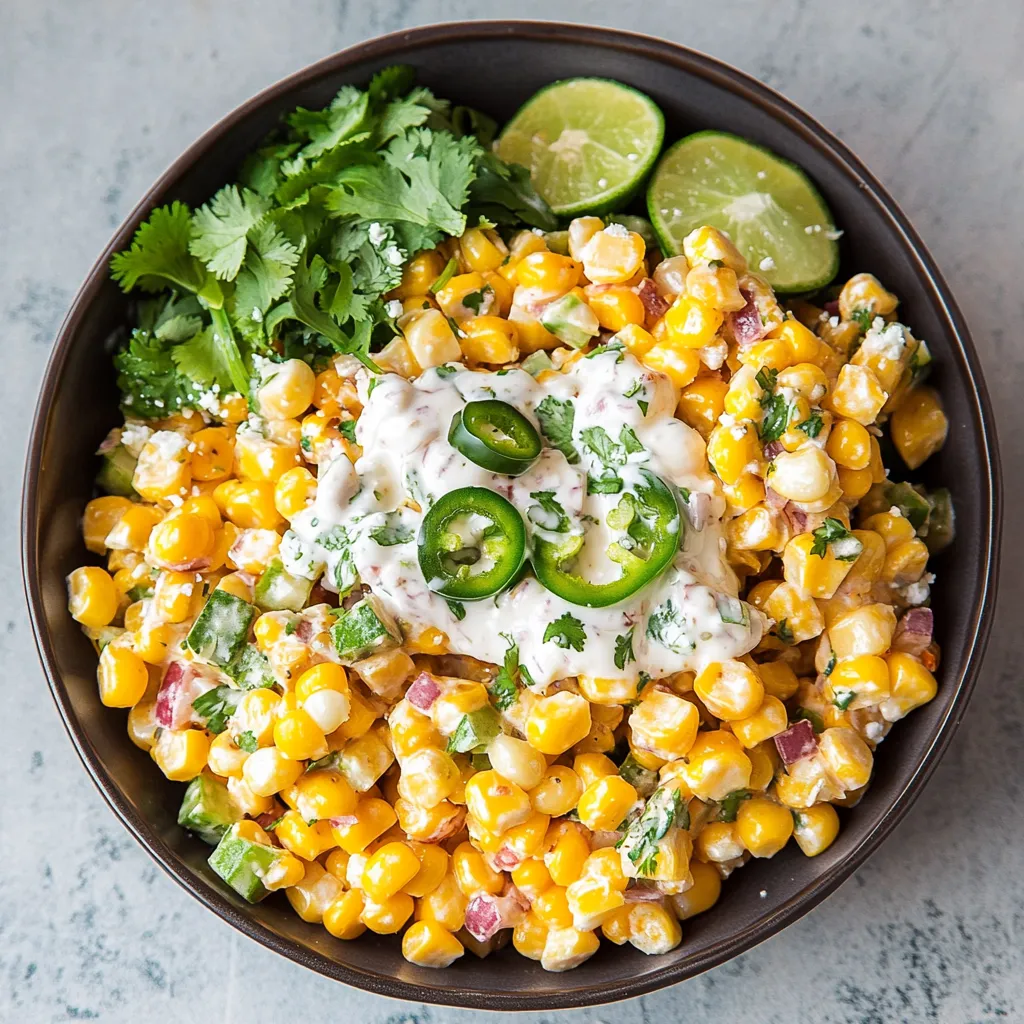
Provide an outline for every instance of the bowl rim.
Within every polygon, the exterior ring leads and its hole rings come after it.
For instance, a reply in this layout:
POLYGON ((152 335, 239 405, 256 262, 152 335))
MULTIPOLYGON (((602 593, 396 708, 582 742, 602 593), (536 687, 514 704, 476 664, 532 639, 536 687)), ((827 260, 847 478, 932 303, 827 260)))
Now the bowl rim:
POLYGON ((378 995, 418 1002, 488 1010, 544 1010, 598 1005, 650 993, 706 971, 747 950, 799 919, 837 889, 890 834, 920 793, 959 726, 976 683, 993 619, 999 568, 1002 497, 994 414, 977 353, 961 312, 929 251, 887 190, 846 145, 804 111, 770 87, 723 61, 677 43, 632 31, 554 21, 499 19, 445 22, 401 30, 360 42, 323 58, 267 86, 217 121, 180 154, 141 197, 90 269, 60 327, 43 375, 32 424, 23 483, 21 525, 23 585, 37 648, 61 720, 94 784, 118 819, 168 875, 215 914, 257 942, 322 975, 378 995), (974 397, 971 414, 984 449, 982 502, 988 506, 980 594, 969 624, 965 668, 952 690, 949 708, 936 726, 924 755, 889 805, 853 851, 766 917, 723 939, 702 953, 643 977, 561 992, 489 992, 452 985, 427 986, 351 967, 277 934, 229 902, 212 884, 179 868, 172 850, 123 796, 77 718, 60 675, 46 623, 38 567, 38 482, 52 401, 74 337, 107 278, 110 256, 126 246, 138 225, 169 188, 231 128, 268 102, 353 64, 415 57, 417 49, 457 39, 464 42, 501 39, 562 41, 634 53, 686 71, 757 104, 767 117, 784 123, 873 199, 915 260, 934 306, 957 344, 974 397))

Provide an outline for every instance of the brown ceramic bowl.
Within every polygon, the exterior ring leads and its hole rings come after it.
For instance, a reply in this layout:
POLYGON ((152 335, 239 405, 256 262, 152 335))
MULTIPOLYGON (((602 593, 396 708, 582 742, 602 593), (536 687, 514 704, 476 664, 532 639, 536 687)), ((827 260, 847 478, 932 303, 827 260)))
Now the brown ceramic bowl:
POLYGON ((996 577, 1000 503, 993 419, 976 354, 960 313, 928 252, 893 201, 858 159, 820 125, 769 88, 715 60, 667 42, 618 31, 559 24, 497 21, 449 24, 388 35, 329 57, 270 88, 231 113, 187 150, 146 194, 94 265, 60 331, 39 398, 25 475, 23 520, 24 576, 37 642, 55 701, 87 770, 123 824, 174 879, 214 912, 250 937, 324 975, 388 997, 503 1011, 582 1006, 636 996, 693 976, 746 950, 809 911, 842 883, 887 836, 920 793, 965 711, 991 621, 996 577), (343 83, 364 83, 381 65, 408 61, 438 94, 506 119, 538 88, 563 76, 598 75, 623 81, 651 95, 666 113, 668 142, 700 128, 724 129, 757 140, 803 167, 822 191, 842 228, 843 272, 872 270, 901 298, 901 314, 936 354, 935 378, 952 425, 947 445, 927 466, 924 482, 952 487, 958 520, 957 542, 937 560, 934 608, 944 654, 938 698, 899 724, 879 751, 873 784, 860 805, 846 813, 838 840, 818 858, 807 859, 791 844, 779 857, 749 865, 729 880, 715 909, 684 924, 684 943, 668 955, 651 957, 609 944, 576 971, 552 975, 508 948, 484 961, 468 956, 446 971, 425 970, 403 961, 397 939, 368 935, 347 944, 298 919, 280 894, 252 907, 225 890, 206 865, 209 848, 174 824, 182 787, 169 784, 126 736, 124 715, 101 707, 96 693, 94 652, 66 611, 64 577, 74 567, 90 560, 80 540, 79 520, 97 469, 93 453, 108 429, 120 421, 107 339, 126 322, 126 301, 106 273, 111 254, 123 248, 152 207, 177 198, 198 205, 234 175, 238 163, 287 110, 324 105, 343 83))

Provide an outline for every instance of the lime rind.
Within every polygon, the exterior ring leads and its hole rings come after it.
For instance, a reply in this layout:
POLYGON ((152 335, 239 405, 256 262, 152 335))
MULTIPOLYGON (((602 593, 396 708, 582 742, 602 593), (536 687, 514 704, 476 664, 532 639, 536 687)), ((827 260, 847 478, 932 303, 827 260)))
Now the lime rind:
POLYGON ((649 97, 621 83, 602 78, 576 78, 553 82, 530 98, 511 119, 497 142, 497 154, 507 162, 521 164, 529 169, 535 186, 557 215, 569 217, 585 213, 601 213, 623 206, 635 195, 656 160, 664 138, 664 116, 649 97))
POLYGON ((652 176, 647 193, 649 217, 665 254, 680 254, 684 237, 694 228, 707 223, 726 232, 746 258, 751 270, 762 275, 779 293, 811 292, 826 285, 838 272, 839 254, 831 212, 804 171, 770 151, 736 135, 704 130, 681 139, 664 153, 652 176))

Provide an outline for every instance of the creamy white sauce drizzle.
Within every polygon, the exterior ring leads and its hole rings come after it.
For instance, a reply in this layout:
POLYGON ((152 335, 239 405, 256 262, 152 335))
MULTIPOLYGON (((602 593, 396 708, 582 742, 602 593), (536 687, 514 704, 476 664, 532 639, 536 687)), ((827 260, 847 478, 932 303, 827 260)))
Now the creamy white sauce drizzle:
POLYGON ((665 377, 642 366, 629 354, 612 348, 540 383, 524 371, 484 372, 451 367, 428 371, 412 382, 391 373, 378 378, 371 391, 367 374, 358 376, 364 408, 355 432, 364 453, 354 467, 343 455, 321 470, 316 501, 293 520, 282 546, 287 568, 313 579, 325 564, 324 585, 334 590, 357 575, 409 631, 435 626, 447 634, 451 651, 500 664, 510 639, 519 645, 520 659, 538 685, 580 674, 606 678, 635 677, 641 671, 654 678, 744 654, 758 643, 766 622, 758 611, 735 601, 724 602, 729 619, 742 607, 747 623, 724 622, 718 598, 737 595, 737 580, 725 561, 721 524, 724 502, 706 465, 704 441, 675 415, 675 391, 665 377), (596 583, 613 581, 621 570, 606 555, 607 546, 622 534, 607 526, 606 515, 618 505, 622 494, 587 494, 587 474, 601 475, 607 469, 582 439, 586 429, 601 426, 615 443, 627 426, 644 447, 615 468, 627 491, 642 482, 647 471, 688 492, 709 495, 710 513, 702 530, 695 530, 683 515, 684 538, 672 566, 643 590, 617 606, 595 609, 572 605, 551 593, 531 576, 494 598, 462 603, 466 614, 460 621, 445 599, 429 590, 418 565, 416 539, 427 506, 443 494, 467 486, 486 487, 504 496, 523 514, 529 536, 566 537, 543 529, 553 524, 530 494, 549 490, 570 519, 572 532, 584 531, 587 540, 573 571, 596 583), (468 460, 446 441, 452 418, 468 401, 495 398, 516 407, 540 429, 536 408, 548 396, 574 403, 573 443, 581 458, 572 465, 561 451, 547 447, 527 473, 515 478, 492 473, 468 460), (581 651, 542 639, 548 625, 568 612, 582 623, 587 638, 581 651), (616 639, 632 629, 633 660, 621 669, 615 665, 616 639), (336 539, 343 531, 346 542, 339 549, 336 539))

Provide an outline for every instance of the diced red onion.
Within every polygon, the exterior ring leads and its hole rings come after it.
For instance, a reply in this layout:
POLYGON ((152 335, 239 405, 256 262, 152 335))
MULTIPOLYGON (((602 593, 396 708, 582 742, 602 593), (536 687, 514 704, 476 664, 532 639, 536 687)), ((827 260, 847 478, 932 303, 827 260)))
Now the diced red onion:
POLYGON ((763 447, 763 454, 766 459, 772 460, 784 450, 784 446, 780 441, 776 440, 770 442, 763 447))
POLYGON ((465 820, 465 810, 460 808, 457 812, 441 822, 431 834, 423 838, 415 837, 421 841, 427 843, 439 843, 458 833, 463 827, 465 820))
POLYGON ((211 564, 209 557, 202 557, 186 561, 173 563, 165 562, 160 562, 162 566, 177 572, 198 572, 207 570, 211 564))
POLYGON ((260 827, 265 829, 280 817, 281 813, 280 807, 276 807, 255 817, 255 821, 260 827))
POLYGON ((786 506, 788 499, 774 491, 770 486, 766 486, 765 491, 766 492, 765 503, 769 508, 777 510, 781 509, 786 506))
POLYGON ((797 534, 807 532, 809 520, 809 514, 805 511, 801 509, 789 502, 784 507, 783 511, 791 526, 794 533, 797 534))
POLYGON ((816 753, 818 745, 811 722, 803 719, 795 723, 782 733, 775 735, 774 741, 779 754, 784 763, 788 765, 816 753))
POLYGON ((626 903, 649 902, 662 902, 665 898, 663 893, 656 888, 641 884, 627 888, 623 894, 626 903))
POLYGON ((298 623, 295 630, 295 635, 297 639, 304 643, 308 644, 313 638, 316 632, 314 624, 310 619, 302 618, 298 623))
POLYGON ((103 455, 119 447, 121 442, 121 433, 120 429, 116 428, 111 430, 100 445, 96 452, 97 455, 103 455))
POLYGON ((897 624, 891 647, 896 651, 908 653, 920 658, 932 642, 934 621, 932 609, 927 607, 916 607, 908 610, 901 618, 897 624))
POLYGON ((190 664, 174 660, 167 668, 157 695, 155 713, 155 718, 161 726, 171 729, 183 729, 190 720, 192 700, 192 684, 196 673, 190 664))
POLYGON ((359 818, 355 815, 350 814, 328 819, 333 828, 346 828, 358 824, 359 818))
POLYGON ((692 528, 697 531, 702 530, 708 523, 711 511, 711 496, 703 492, 691 491, 685 507, 686 514, 692 528))
POLYGON ((840 309, 838 300, 832 300, 824 304, 824 310, 831 316, 835 316, 839 315, 840 309))
POLYGON ((649 321, 655 321, 666 313, 671 304, 659 293, 654 279, 647 277, 635 289, 644 306, 649 321))
POLYGON ((510 896, 495 896, 488 894, 481 894, 474 897, 467 906, 465 917, 465 926, 468 932, 479 941, 486 942, 500 930, 514 926, 525 917, 525 912, 518 900, 510 896))
POLYGON ((441 693, 441 689, 431 676, 425 672, 421 672, 410 686, 406 694, 406 698, 414 707, 423 712, 428 712, 441 693))
POLYGON ((518 853, 509 847, 502 847, 492 857, 493 863, 495 868, 501 870, 510 871, 517 867, 522 859, 518 853))
POLYGON ((739 289, 747 302, 740 310, 728 314, 727 321, 734 340, 741 349, 750 347, 766 335, 767 330, 761 319, 760 313, 751 293, 745 289, 739 289))

